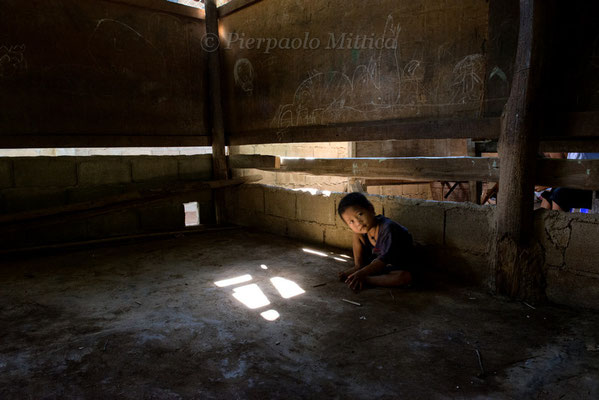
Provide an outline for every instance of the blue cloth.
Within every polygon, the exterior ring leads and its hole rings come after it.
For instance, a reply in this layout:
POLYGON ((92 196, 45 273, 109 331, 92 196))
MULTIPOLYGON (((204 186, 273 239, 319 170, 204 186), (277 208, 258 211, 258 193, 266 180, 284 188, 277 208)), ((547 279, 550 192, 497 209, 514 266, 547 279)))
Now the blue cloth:
POLYGON ((568 153, 567 158, 567 159, 584 160, 588 160, 599 159, 599 153, 568 153))
POLYGON ((377 215, 375 218, 379 227, 378 235, 376 244, 373 248, 367 234, 363 235, 367 248, 372 253, 371 261, 378 259, 386 264, 387 267, 383 273, 387 273, 393 270, 402 270, 413 271, 413 243, 412 236, 406 228, 392 220, 381 215, 377 215))

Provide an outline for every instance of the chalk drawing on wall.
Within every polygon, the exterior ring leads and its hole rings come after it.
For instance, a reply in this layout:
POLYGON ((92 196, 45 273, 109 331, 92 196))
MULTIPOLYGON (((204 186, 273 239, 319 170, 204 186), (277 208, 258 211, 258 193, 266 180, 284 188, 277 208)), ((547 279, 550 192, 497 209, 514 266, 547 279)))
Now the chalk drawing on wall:
MULTIPOLYGON (((399 67, 397 55, 398 47, 394 49, 378 49, 369 59, 367 63, 356 66, 351 73, 333 70, 325 72, 314 70, 308 72, 308 77, 301 82, 296 88, 292 103, 284 104, 279 106, 271 123, 272 127, 285 129, 289 127, 312 124, 323 124, 330 120, 341 121, 359 114, 366 114, 377 109, 391 107, 399 102, 401 97, 401 77, 402 73, 399 67), (396 76, 393 80, 386 78, 384 84, 381 72, 384 51, 393 52, 396 76), (375 94, 369 101, 365 102, 357 98, 357 94, 363 93, 364 91, 375 94), (394 86, 390 91, 386 85, 394 86)), ((393 17, 388 15, 382 39, 393 38, 397 44, 401 27, 393 22, 393 17)))
POLYGON ((482 77, 484 69, 484 57, 480 54, 472 54, 466 56, 461 60, 456 63, 453 69, 452 98, 452 102, 459 104, 480 100, 480 96, 482 96, 482 89, 483 81, 482 77))
POLYGON ((352 62, 343 63, 340 69, 326 71, 311 69, 296 87, 292 101, 278 105, 269 125, 273 128, 283 130, 290 127, 308 125, 322 125, 333 122, 345 122, 390 117, 399 112, 409 115, 417 115, 427 108, 432 108, 470 105, 481 101, 483 96, 484 56, 480 54, 454 55, 456 44, 452 42, 443 43, 434 49, 426 49, 427 44, 419 42, 412 44, 412 54, 403 56, 400 39, 401 27, 390 14, 386 20, 382 37, 392 39, 398 44, 394 48, 362 49, 360 58, 352 51, 352 62), (358 59, 366 61, 356 65, 358 59))
POLYGON ((235 85, 240 88, 244 92, 250 94, 253 92, 254 86, 254 69, 250 61, 246 58, 241 58, 236 61, 234 68, 234 77, 235 85))
POLYGON ((26 48, 25 43, 20 45, 6 45, 0 46, 0 78, 7 78, 17 76, 27 72, 28 66, 24 53, 26 48))

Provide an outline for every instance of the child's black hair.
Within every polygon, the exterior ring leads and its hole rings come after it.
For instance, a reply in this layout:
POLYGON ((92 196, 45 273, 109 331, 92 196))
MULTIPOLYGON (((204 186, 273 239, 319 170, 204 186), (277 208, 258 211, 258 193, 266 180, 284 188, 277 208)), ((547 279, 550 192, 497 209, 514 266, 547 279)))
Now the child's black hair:
POLYGON ((370 201, 361 193, 357 192, 352 192, 354 193, 350 193, 343 197, 338 206, 338 213, 340 217, 341 217, 348 207, 357 206, 374 211, 374 207, 370 201))

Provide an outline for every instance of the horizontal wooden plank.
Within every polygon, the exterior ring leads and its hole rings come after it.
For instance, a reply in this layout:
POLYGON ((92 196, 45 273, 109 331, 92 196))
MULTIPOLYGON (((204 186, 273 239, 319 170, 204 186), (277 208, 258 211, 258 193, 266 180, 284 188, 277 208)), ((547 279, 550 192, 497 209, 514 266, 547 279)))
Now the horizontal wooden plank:
POLYGON ((205 13, 203 9, 196 8, 170 2, 166 0, 101 0, 103 1, 113 3, 119 3, 141 8, 154 10, 186 17, 201 19, 205 19, 205 13))
POLYGON ((464 181, 472 180, 491 181, 496 181, 499 175, 498 160, 494 158, 460 157, 430 157, 424 158, 410 157, 408 158, 358 158, 328 159, 324 158, 314 159, 292 158, 282 158, 280 171, 289 172, 302 172, 314 175, 321 175, 355 177, 372 178, 394 178, 414 181, 431 180, 464 181))
POLYGON ((577 138, 557 140, 542 140, 539 146, 539 151, 544 152, 599 152, 599 137, 595 138, 586 137, 588 138, 577 138))
POLYGON ((599 160, 576 160, 554 159, 540 159, 537 165, 536 184, 553 187, 564 187, 593 190, 599 190, 599 160))
POLYGON ((191 135, 140 135, 136 136, 128 135, 82 135, 77 136, 71 135, 0 135, 0 148, 71 148, 118 147, 173 147, 196 146, 211 146, 211 136, 191 135))
POLYGON ((419 181, 415 181, 400 179, 365 179, 362 183, 366 186, 391 186, 398 185, 421 184, 428 184, 434 181, 433 180, 419 181))
POLYGON ((264 155, 243 155, 231 155, 228 157, 229 163, 229 168, 246 168, 269 169, 280 169, 280 157, 276 156, 264 155))
POLYGON ((260 1, 262 0, 233 0, 223 5, 218 8, 218 13, 220 19, 226 16, 234 13, 248 6, 260 1))
POLYGON ((548 128, 541 138, 557 136, 558 137, 598 137, 599 133, 598 129, 599 125, 599 112, 593 111, 587 112, 574 112, 568 113, 563 116, 559 115, 556 118, 557 123, 550 124, 548 128))
POLYGON ((500 127, 500 118, 487 118, 453 119, 440 119, 412 120, 400 119, 321 125, 294 127, 283 129, 270 129, 250 131, 236 133, 231 131, 228 140, 230 145, 236 145, 270 143, 325 142, 418 139, 438 139, 461 138, 484 139, 498 139, 500 127))

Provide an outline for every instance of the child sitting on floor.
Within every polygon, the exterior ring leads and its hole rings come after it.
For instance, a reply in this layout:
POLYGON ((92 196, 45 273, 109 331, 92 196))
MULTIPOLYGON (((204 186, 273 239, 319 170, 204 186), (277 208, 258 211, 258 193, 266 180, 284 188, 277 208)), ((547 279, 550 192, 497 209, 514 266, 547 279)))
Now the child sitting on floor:
POLYGON ((375 215, 374 207, 363 194, 355 192, 347 194, 338 205, 338 214, 353 232, 353 242, 354 268, 339 273, 339 278, 343 281, 352 289, 357 291, 368 285, 389 287, 404 286, 410 284, 412 280, 411 268, 412 246, 412 237, 405 227, 381 215, 375 215))

